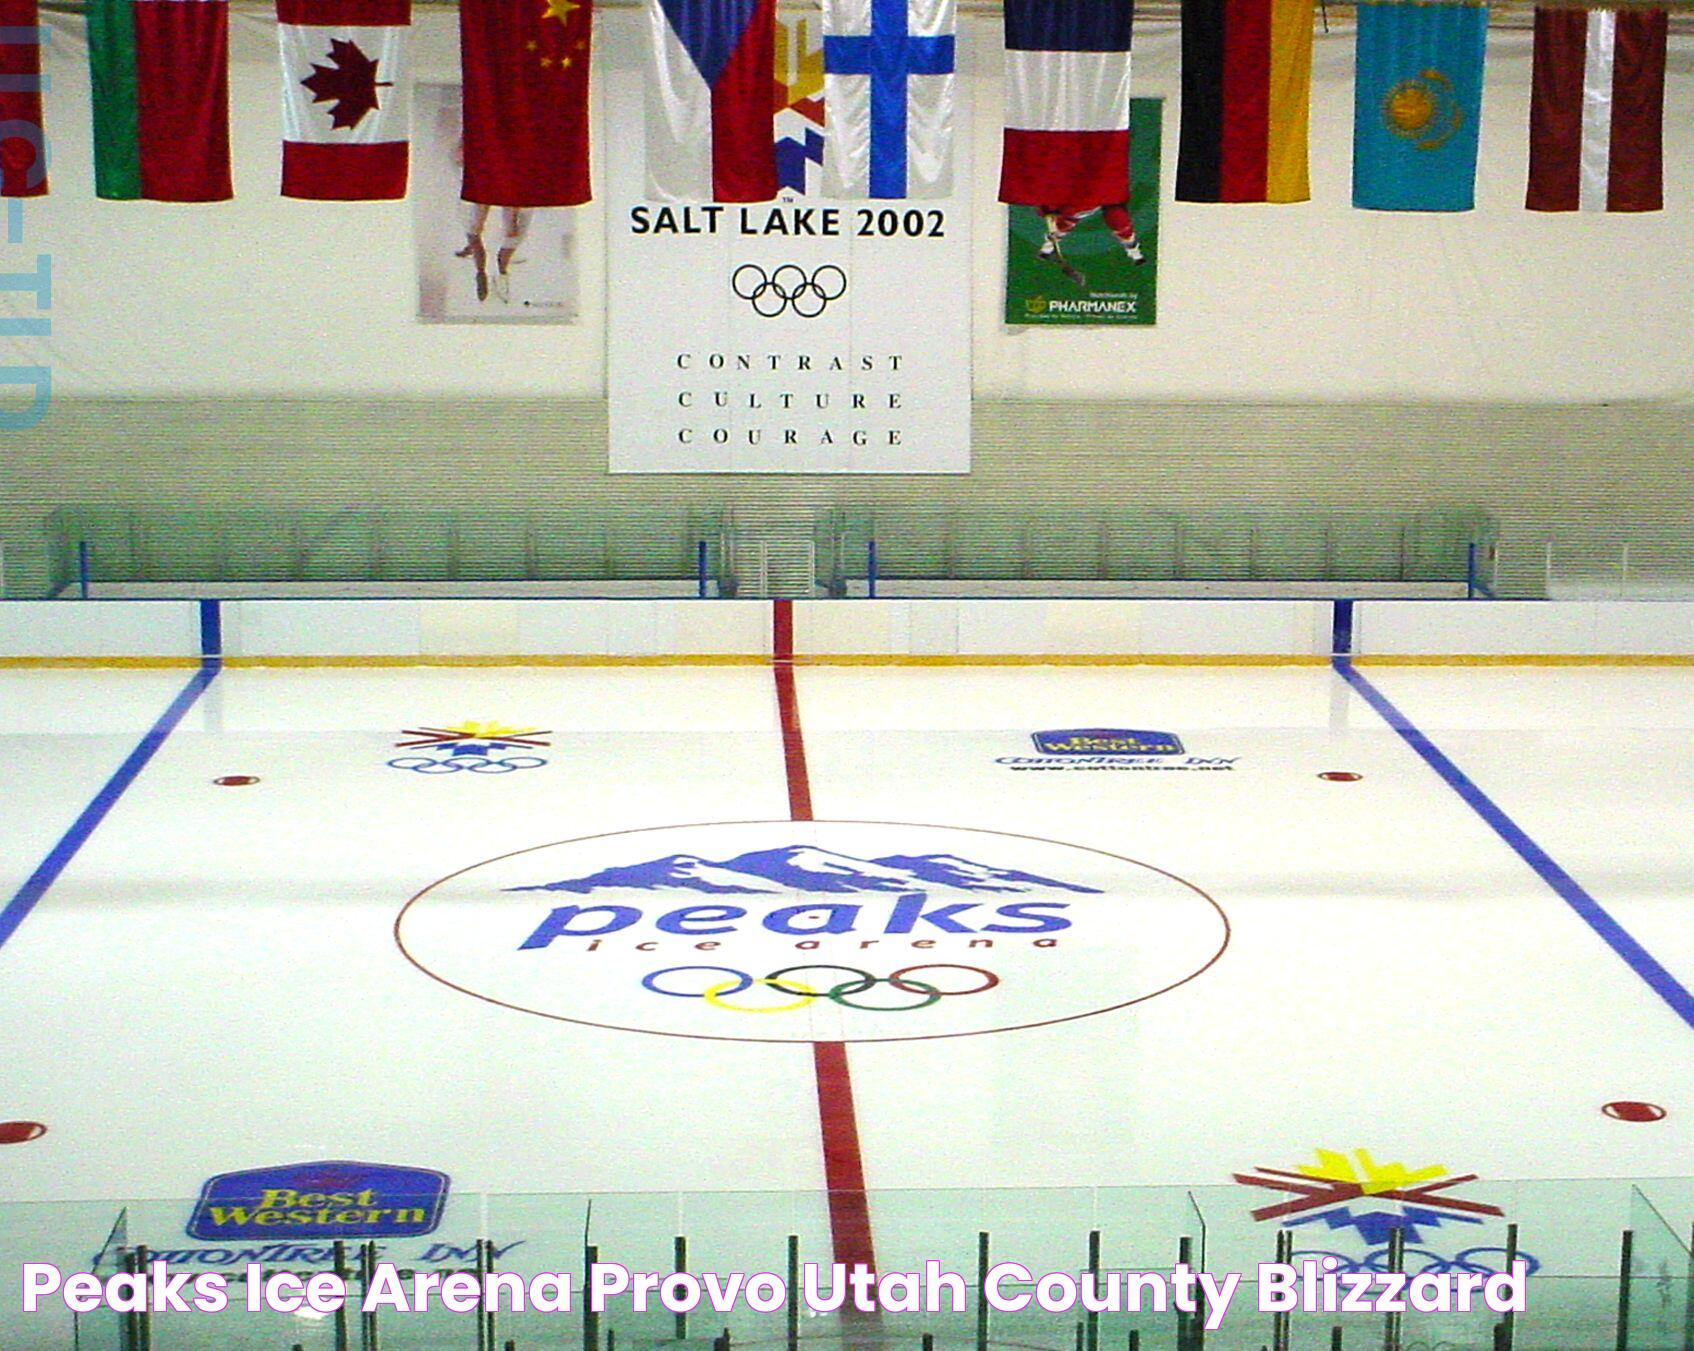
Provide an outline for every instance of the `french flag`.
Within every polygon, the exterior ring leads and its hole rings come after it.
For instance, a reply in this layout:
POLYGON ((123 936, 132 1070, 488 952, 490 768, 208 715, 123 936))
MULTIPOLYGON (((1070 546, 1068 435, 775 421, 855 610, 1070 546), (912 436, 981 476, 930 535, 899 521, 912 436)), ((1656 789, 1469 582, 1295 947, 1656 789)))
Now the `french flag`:
POLYGON ((772 200, 778 192, 772 93, 775 65, 775 0, 648 0, 654 70, 647 86, 646 130, 648 195, 653 200, 679 202, 759 202, 772 200))
POLYGON ((1005 0, 1006 92, 1004 148, 1000 200, 1007 203, 1079 211, 1125 202, 1129 196, 1130 118, 1130 50, 1134 0, 1005 0))

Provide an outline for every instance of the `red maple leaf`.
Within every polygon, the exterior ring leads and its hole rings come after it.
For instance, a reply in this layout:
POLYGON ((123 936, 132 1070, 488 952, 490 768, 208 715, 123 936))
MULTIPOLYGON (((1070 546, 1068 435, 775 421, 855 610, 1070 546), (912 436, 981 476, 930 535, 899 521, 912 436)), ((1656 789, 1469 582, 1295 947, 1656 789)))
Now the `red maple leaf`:
POLYGON ((366 56, 353 41, 337 38, 331 40, 330 66, 313 63, 313 74, 301 81, 303 86, 313 91, 313 103, 332 102, 331 119, 333 128, 354 128, 368 113, 379 109, 378 87, 392 87, 392 82, 376 80, 379 62, 366 56))

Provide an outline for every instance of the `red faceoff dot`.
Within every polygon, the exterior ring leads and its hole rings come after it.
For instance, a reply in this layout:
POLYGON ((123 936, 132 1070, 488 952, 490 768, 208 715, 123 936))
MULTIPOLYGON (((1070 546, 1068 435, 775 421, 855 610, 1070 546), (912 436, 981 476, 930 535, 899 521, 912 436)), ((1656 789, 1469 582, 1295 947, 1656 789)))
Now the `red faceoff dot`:
POLYGON ((17 1120, 0 1122, 0 1145, 9 1145, 29 1142, 43 1136, 47 1130, 46 1126, 39 1122, 17 1120))
POLYGON ((1335 782, 1354 782, 1362 779, 1362 774, 1349 771, 1325 771, 1318 774, 1319 779, 1335 782))
POLYGON ((259 782, 258 776, 249 775, 227 775, 216 778, 213 782, 218 786, 233 787, 254 785, 259 782))
POLYGON ((1666 1109, 1656 1104, 1640 1101, 1620 1100, 1606 1103, 1602 1108, 1603 1114, 1620 1121, 1638 1123, 1656 1122, 1665 1118, 1667 1114, 1666 1109))

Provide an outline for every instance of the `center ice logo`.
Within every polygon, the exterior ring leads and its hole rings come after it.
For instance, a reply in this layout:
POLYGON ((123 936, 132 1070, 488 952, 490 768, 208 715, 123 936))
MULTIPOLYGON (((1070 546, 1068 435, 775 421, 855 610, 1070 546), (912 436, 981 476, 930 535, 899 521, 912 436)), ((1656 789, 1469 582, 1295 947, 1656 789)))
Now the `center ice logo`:
POLYGON ((405 906, 395 930, 402 952, 426 974, 467 994, 542 1016, 622 1029, 728 1040, 896 1040, 962 1035, 1063 1021, 1129 1005, 1191 978, 1216 959, 1228 937, 1217 905, 1189 883, 1142 863, 1094 849, 996 832, 887 823, 779 821, 671 827, 561 842, 477 865, 424 889, 405 906))

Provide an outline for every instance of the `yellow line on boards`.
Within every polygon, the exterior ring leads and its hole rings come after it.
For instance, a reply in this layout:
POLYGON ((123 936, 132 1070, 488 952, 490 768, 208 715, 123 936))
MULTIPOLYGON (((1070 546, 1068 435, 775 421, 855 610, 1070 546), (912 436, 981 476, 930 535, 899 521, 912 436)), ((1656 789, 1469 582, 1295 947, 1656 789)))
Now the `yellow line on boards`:
POLYGON ((201 658, 180 657, 89 656, 0 656, 0 669, 194 669, 201 665, 201 658))
POLYGON ((793 665, 826 666, 955 667, 1093 666, 1114 667, 1145 665, 1178 666, 1312 666, 1328 664, 1329 657, 1318 655, 1278 654, 812 654, 794 656, 793 665))
POLYGON ((229 668, 388 668, 575 667, 754 666, 769 664, 770 656, 758 654, 687 654, 631 655, 541 654, 533 655, 302 656, 226 657, 222 663, 229 668))
MULTIPOLYGON (((768 654, 670 654, 648 655, 516 654, 508 655, 329 655, 226 657, 221 664, 230 669, 580 668, 749 667, 770 665, 774 659, 768 654)), ((988 667, 1310 667, 1327 665, 1331 659, 1321 654, 798 654, 790 660, 795 666, 975 668, 988 667)), ((1361 666, 1636 667, 1694 667, 1694 654, 1360 654, 1351 659, 1361 666)), ((202 663, 199 657, 129 656, 0 656, 0 669, 195 669, 202 663)))
POLYGON ((1534 666, 1551 667, 1606 666, 1623 667, 1660 666, 1673 667, 1694 665, 1694 654, 1482 654, 1414 655, 1381 654, 1354 656, 1353 661, 1359 665, 1384 666, 1534 666))

